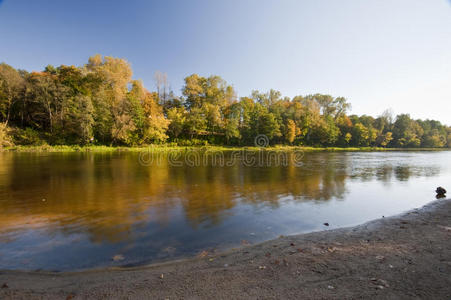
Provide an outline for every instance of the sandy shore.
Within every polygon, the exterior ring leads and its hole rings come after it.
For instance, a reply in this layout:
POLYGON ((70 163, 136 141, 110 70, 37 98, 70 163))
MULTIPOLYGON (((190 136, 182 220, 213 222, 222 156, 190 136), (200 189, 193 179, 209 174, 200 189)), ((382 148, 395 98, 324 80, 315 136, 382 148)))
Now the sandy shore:
POLYGON ((112 269, 67 273, 56 273, 0 271, 0 299, 109 299, 113 298, 134 299, 227 299, 231 298, 252 299, 278 298, 305 299, 353 299, 357 298, 406 299, 451 299, 451 200, 440 200, 399 216, 379 219, 356 227, 286 237, 224 253, 208 254, 192 259, 130 269, 112 269))

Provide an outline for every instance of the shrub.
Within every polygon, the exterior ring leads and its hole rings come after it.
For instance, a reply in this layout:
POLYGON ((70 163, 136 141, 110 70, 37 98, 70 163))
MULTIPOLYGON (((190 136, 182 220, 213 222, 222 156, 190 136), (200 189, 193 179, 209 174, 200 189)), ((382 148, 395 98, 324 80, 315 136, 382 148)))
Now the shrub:
POLYGON ((26 145, 39 146, 47 144, 41 137, 38 131, 34 130, 31 128, 19 129, 21 128, 15 128, 12 133, 13 139, 15 144, 20 145, 26 145))

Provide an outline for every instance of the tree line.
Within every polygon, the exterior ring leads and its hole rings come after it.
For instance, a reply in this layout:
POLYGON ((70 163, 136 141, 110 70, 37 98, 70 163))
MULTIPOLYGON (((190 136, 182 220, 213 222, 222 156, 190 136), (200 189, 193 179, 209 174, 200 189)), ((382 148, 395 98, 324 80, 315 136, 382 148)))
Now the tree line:
POLYGON ((140 145, 170 143, 184 146, 212 144, 217 145, 253 145, 255 136, 265 134, 272 145, 279 144, 307 146, 374 147, 451 147, 451 128, 433 120, 414 120, 407 113, 394 117, 388 110, 376 118, 370 116, 347 115, 350 105, 345 98, 321 94, 290 97, 284 97, 276 89, 265 92, 253 91, 250 96, 238 98, 234 88, 219 76, 204 77, 194 74, 185 78, 181 96, 175 94, 169 89, 165 73, 156 73, 156 91, 148 91, 139 80, 132 80, 132 70, 127 60, 106 56, 96 55, 89 58, 88 63, 79 67, 62 65, 58 67, 49 65, 41 72, 30 72, 15 69, 4 63, 0 64, 0 146, 17 145, 33 145, 52 144, 85 145, 90 144, 135 146, 140 145))

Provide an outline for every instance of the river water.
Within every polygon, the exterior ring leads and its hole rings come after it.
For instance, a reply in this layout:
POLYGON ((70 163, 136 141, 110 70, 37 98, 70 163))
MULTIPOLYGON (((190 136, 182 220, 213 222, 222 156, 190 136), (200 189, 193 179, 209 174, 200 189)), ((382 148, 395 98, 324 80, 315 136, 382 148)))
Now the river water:
POLYGON ((222 153, 218 156, 204 157, 190 153, 163 154, 122 152, 102 153, 0 153, 0 269, 49 270, 60 271, 122 265, 138 265, 196 255, 204 251, 211 252, 256 243, 285 235, 349 226, 419 207, 435 199, 434 189, 438 186, 451 187, 451 152, 333 152, 301 153, 279 152, 270 158, 267 153, 222 153))

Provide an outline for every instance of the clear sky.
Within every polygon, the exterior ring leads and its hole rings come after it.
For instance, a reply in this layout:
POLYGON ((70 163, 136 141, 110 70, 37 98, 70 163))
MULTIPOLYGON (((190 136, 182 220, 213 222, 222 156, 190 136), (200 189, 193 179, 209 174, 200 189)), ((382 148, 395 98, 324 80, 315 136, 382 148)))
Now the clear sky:
POLYGON ((392 108, 395 113, 409 113, 416 118, 434 118, 451 126, 451 2, 447 0, 381 0, 373 1, 351 0, 179 0, 142 1, 84 0, 73 1, 49 0, 0 0, 0 60, 18 68, 41 71, 47 64, 81 65, 87 62, 88 57, 97 53, 125 58, 132 64, 135 79, 142 79, 148 89, 154 89, 153 75, 156 70, 166 72, 173 89, 179 95, 185 76, 195 73, 205 76, 218 74, 235 87, 239 96, 248 96, 253 89, 265 91, 271 88, 277 89, 287 96, 303 95, 317 92, 346 97, 353 104, 352 113, 378 116, 385 108, 392 108))

